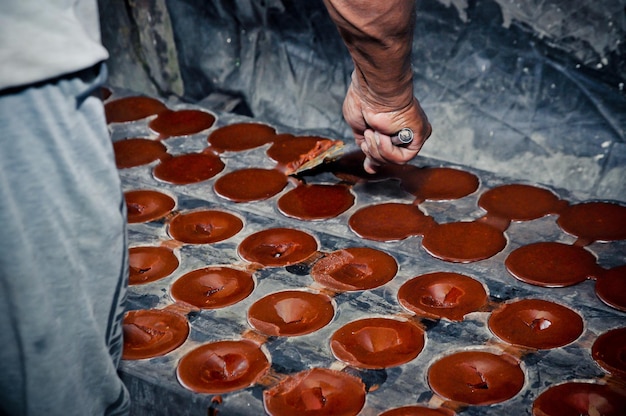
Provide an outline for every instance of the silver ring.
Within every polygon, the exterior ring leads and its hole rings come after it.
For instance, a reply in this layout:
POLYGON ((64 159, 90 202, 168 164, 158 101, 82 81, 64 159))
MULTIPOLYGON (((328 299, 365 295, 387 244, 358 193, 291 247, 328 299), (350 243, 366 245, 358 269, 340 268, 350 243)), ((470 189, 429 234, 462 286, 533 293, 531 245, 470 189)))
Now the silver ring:
POLYGON ((392 143, 397 146, 407 145, 413 141, 414 135, 413 131, 409 128, 402 128, 401 130, 391 137, 392 143))

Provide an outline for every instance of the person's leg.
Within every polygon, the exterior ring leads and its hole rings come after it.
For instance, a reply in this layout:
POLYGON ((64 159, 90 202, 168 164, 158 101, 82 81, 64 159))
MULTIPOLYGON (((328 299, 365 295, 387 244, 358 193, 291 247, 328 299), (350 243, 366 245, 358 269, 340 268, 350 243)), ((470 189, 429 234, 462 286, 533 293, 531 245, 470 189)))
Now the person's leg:
POLYGON ((123 345, 121 323, 126 292, 128 266, 124 199, 100 100, 93 93, 99 91, 103 74, 93 69, 27 88, 0 92, 0 224, 2 231, 0 244, 0 413, 32 415, 75 415, 126 414, 129 406, 128 392, 116 373, 123 345))

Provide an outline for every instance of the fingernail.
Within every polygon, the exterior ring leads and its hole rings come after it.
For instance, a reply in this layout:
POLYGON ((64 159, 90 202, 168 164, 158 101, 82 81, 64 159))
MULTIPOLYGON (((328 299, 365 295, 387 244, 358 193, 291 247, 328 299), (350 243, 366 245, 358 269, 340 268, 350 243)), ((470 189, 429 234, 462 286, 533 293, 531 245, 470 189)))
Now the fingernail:
POLYGON ((376 132, 378 131, 374 132, 374 139, 377 145, 381 144, 380 143, 380 136, 378 132, 376 132))

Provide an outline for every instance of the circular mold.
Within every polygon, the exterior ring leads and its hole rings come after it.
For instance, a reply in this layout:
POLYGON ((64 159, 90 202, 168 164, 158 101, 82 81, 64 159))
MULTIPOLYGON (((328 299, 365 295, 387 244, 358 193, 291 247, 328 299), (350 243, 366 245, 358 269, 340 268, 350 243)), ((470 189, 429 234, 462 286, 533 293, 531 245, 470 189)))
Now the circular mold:
POLYGON ((169 223, 169 233, 174 239, 184 243, 193 244, 211 244, 225 240, 237 234, 243 227, 243 221, 238 217, 232 214, 226 212, 215 210, 203 210, 177 214, 169 223))
POLYGON ((478 201, 478 205, 488 212, 490 216, 507 219, 515 221, 526 221, 536 219, 552 213, 556 212, 561 204, 560 200, 555 194, 548 190, 534 186, 522 184, 509 184, 494 188, 482 194, 478 201))
POLYGON ((298 186, 280 197, 277 202, 280 212, 289 217, 304 220, 322 220, 336 217, 350 208, 354 204, 355 198, 349 187, 344 185, 308 184, 298 186))
POLYGON ((108 101, 104 106, 107 123, 121 123, 139 120, 165 111, 169 111, 166 105, 157 99, 143 96, 131 96, 108 101))
POLYGON ((605 370, 609 373, 626 380, 626 327, 623 327, 610 330, 600 335, 593 344, 591 351, 593 359, 605 370))
POLYGON ((326 287, 340 291, 354 291, 372 289, 383 285, 392 280, 398 271, 398 266, 395 258, 386 253, 376 249, 364 247, 356 247, 338 250, 326 255, 315 263, 310 273, 314 280, 326 287))
POLYGON ((401 187, 406 191, 416 197, 418 201, 427 200, 453 200, 462 198, 476 191, 479 185, 479 181, 476 175, 462 170, 445 167, 430 167, 418 169, 408 170, 401 178, 401 187))
POLYGON ((165 310, 149 309, 151 310, 134 310, 126 313, 123 322, 124 345, 122 358, 126 360, 134 360, 150 358, 164 355, 174 350, 184 343, 188 336, 190 331, 187 319, 179 314, 165 310))
POLYGON ((179 261, 173 251, 167 247, 147 246, 133 247, 129 249, 129 285, 137 285, 150 283, 168 276, 176 270, 179 265, 179 261))
POLYGON ((160 159, 167 154, 167 148, 163 143, 154 140, 142 138, 128 138, 113 143, 117 169, 121 169, 130 168, 147 164, 160 159))
POLYGON ((224 307, 235 304, 249 296, 254 289, 255 285, 254 280, 251 273, 227 267, 214 266, 195 270, 187 273, 176 280, 172 285, 170 289, 171 296, 174 300, 186 303, 202 309, 215 309, 224 307))
POLYGON ((475 279, 461 274, 448 272, 435 272, 415 277, 404 283, 400 288, 397 295, 399 303, 406 309, 417 315, 433 319, 445 318, 454 321, 461 321, 466 314, 480 310, 487 304, 487 293, 483 285, 475 279))
POLYGON ((260 123, 237 123, 218 128, 211 133, 208 137, 208 142, 212 148, 219 152, 231 151, 236 152, 255 148, 271 142, 277 134, 274 128, 260 123))
POLYGON ((333 319, 335 311, 331 299, 326 295, 301 291, 294 290, 278 292, 268 295, 256 301, 248 310, 248 320, 251 326, 263 333, 270 336, 298 336, 314 332, 325 326, 333 319))
POLYGON ((574 285, 583 281, 597 273, 598 269, 595 257, 588 251, 581 247, 554 242, 540 242, 523 246, 513 250, 505 260, 505 265, 508 270, 516 279, 533 285, 547 287, 564 287, 574 285))
POLYGON ((270 366, 269 360, 258 344, 248 340, 227 340, 206 344, 196 348, 182 357, 178 364, 176 371, 179 382, 186 388, 197 393, 220 394, 243 389, 253 385, 267 372, 270 366))
POLYGON ((357 368, 378 369, 393 367, 406 363, 417 357, 424 347, 424 331, 416 325, 408 321, 385 318, 367 318, 348 323, 337 330, 330 339, 330 344, 333 354, 337 359, 357 368))
POLYGON ((207 112, 194 109, 185 109, 181 110, 160 112, 155 119, 149 122, 148 127, 154 132, 158 134, 160 139, 165 139, 170 137, 191 135, 201 132, 211 127, 215 121, 215 116, 207 112))
POLYGON ((239 203, 255 201, 267 199, 277 194, 283 190, 287 184, 287 177, 281 172, 275 169, 248 168, 234 171, 221 176, 214 182, 214 189, 217 195, 228 200, 239 203))
POLYGON ((590 242, 597 241, 613 241, 626 239, 626 206, 608 202, 588 202, 569 206, 560 213, 557 223, 565 232, 590 242))
POLYGON ((503 402, 515 396, 523 387, 525 380, 525 376, 520 364, 514 357, 507 354, 496 354, 485 351, 460 351, 446 356, 433 363, 428 370, 428 381, 431 388, 438 395, 446 399, 471 405, 488 405, 503 402))
POLYGON ((606 304, 620 311, 626 312, 626 265, 607 270, 598 277, 595 286, 596 295, 606 304))
POLYGON ((254 233, 244 239, 240 244, 238 248, 238 253, 243 259, 248 261, 271 267, 277 267, 290 265, 298 263, 308 258, 317 251, 318 244, 315 238, 309 234, 303 231, 287 228, 271 228, 254 233))
POLYGON ((359 209, 351 216, 348 223, 353 232, 359 236, 366 239, 378 241, 387 241, 402 240, 410 236, 421 235, 431 228, 435 223, 433 219, 425 214, 416 206, 411 204, 395 203, 383 203, 367 206, 359 209))
POLYGON ((425 250, 434 257, 449 262, 468 263, 487 259, 497 254, 505 248, 507 241, 502 231, 484 223, 474 221, 472 222, 456 222, 437 225, 425 233, 422 243, 425 250))
POLYGON ((174 208, 176 204, 175 200, 170 196, 160 192, 152 190, 134 190, 125 192, 124 195, 127 208, 127 219, 128 223, 144 223, 154 221, 162 218, 169 214, 174 208))
POLYGON ((211 154, 203 153, 191 153, 171 157, 163 160, 154 167, 153 173, 154 177, 168 183, 179 185, 184 185, 201 182, 210 179, 222 171, 225 166, 219 157, 211 154))
POLYGON ((564 346, 573 342, 582 334, 584 327, 583 319, 579 314, 564 306, 548 301, 537 299, 524 299, 506 303, 491 313, 488 323, 490 330, 500 339, 510 344, 540 350, 545 350, 564 346))
POLYGON ((364 406, 366 394, 365 386, 361 380, 349 374, 329 369, 313 368, 288 377, 275 386, 263 392, 265 409, 270 416, 292 416, 297 414, 323 416, 356 416, 364 406))
POLYGON ((574 416, 587 415, 620 416, 626 415, 626 391, 603 384, 578 381, 576 382, 567 382, 549 387, 536 398, 532 406, 533 416, 574 416))

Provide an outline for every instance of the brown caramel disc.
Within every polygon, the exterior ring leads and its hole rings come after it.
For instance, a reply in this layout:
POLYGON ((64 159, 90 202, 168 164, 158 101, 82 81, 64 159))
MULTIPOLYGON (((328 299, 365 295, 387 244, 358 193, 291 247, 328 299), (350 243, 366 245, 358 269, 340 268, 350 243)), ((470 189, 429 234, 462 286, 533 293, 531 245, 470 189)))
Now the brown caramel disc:
POLYGON ((597 338, 592 347, 591 351, 593 359, 604 369, 611 374, 626 380, 626 327, 622 327, 611 330, 604 333, 597 338))
POLYGON ((536 299, 524 299, 501 305, 498 309, 492 312, 488 322, 490 330, 500 339, 510 344, 534 349, 545 350, 560 347, 572 343, 582 334, 584 327, 582 317, 567 307, 548 301, 536 299))
POLYGON ((287 177, 281 172, 275 169, 250 168, 233 171, 222 176, 215 181, 214 185, 214 189, 217 195, 234 202, 249 202, 267 199, 277 194, 283 190, 287 184, 287 177))
POLYGON ((462 170, 444 167, 432 167, 426 168, 406 170, 402 175, 401 180, 401 187, 406 191, 414 195, 418 201, 427 200, 452 200, 464 197, 476 191, 480 182, 475 175, 462 170))
POLYGON ((184 316, 170 311, 153 309, 149 310, 134 310, 126 313, 123 322, 123 331, 124 345, 122 358, 126 360, 134 360, 150 358, 164 355, 174 350, 184 343, 188 336, 190 331, 188 322, 184 316))
POLYGON ((455 416, 455 412, 449 409, 443 408, 431 408, 423 406, 416 405, 414 406, 407 406, 391 409, 384 412, 378 416, 455 416))
POLYGON ((286 134, 276 136, 272 145, 266 152, 269 157, 283 167, 288 174, 295 172, 303 165, 319 156, 341 142, 325 138, 309 136, 294 136, 286 134))
POLYGON ((215 121, 215 116, 205 111, 190 109, 169 111, 159 113, 156 118, 151 121, 148 126, 151 130, 158 134, 160 139, 166 139, 170 137, 191 135, 201 132, 211 127, 215 121))
POLYGON ((364 207, 356 211, 349 219, 349 227, 359 236, 366 239, 380 241, 386 241, 401 240, 411 236, 421 235, 431 228, 435 223, 433 219, 425 214, 416 206, 411 204, 393 203, 383 203, 364 207))
POLYGON ((178 268, 179 264, 179 260, 171 249, 165 247, 143 246, 141 247, 134 247, 129 249, 129 263, 130 267, 129 284, 134 285, 144 284, 155 281, 168 276, 178 268))
POLYGON ((263 124, 255 123, 238 123, 221 127, 212 132, 208 137, 208 142, 212 148, 219 153, 227 151, 231 151, 236 152, 256 148, 268 143, 272 142, 277 133, 274 128, 263 124))
POLYGON ((190 184, 200 182, 211 178, 223 170, 224 164, 219 157, 210 154, 200 153, 192 153, 175 156, 165 160, 155 166, 153 174, 156 178, 173 184, 182 185, 190 184))
POLYGON ((613 241, 626 239, 626 206, 620 205, 616 203, 602 202, 588 202, 581 204, 570 206, 565 209, 561 212, 557 222, 564 231, 570 234, 591 242, 596 241, 613 241))
POLYGON ((255 285, 251 273, 227 267, 214 266, 195 270, 185 274, 174 282, 170 289, 171 295, 175 300, 184 302, 202 309, 216 309, 235 304, 249 296, 252 292, 255 285))
POLYGON ((395 258, 386 253, 373 248, 361 247, 357 247, 338 250, 328 254, 316 262, 312 268, 310 273, 314 280, 326 287, 341 291, 354 291, 372 289, 384 285, 395 277, 398 270, 398 266, 395 258))
POLYGON ((554 242, 539 242, 520 247, 511 252, 505 261, 505 265, 510 273, 519 280, 533 285, 547 287, 565 287, 579 283, 596 274, 598 270, 596 259, 590 252, 581 247, 554 242))
POLYGON ((446 399, 472 405, 487 405, 505 401, 515 396, 523 388, 525 377, 519 363, 514 357, 507 354, 496 354, 484 351, 462 351, 445 356, 431 365, 428 371, 428 381, 432 390, 440 396, 446 399))
POLYGON ((626 264, 606 271, 601 275, 596 282, 595 289, 596 294, 603 302, 612 307, 621 311, 626 312, 626 264))
POLYGON ((165 111, 169 111, 165 104, 160 101, 153 98, 142 96, 129 97, 121 98, 107 102, 104 106, 106 119, 108 123, 119 123, 139 120, 149 116, 161 113, 165 111))
POLYGON ((557 211, 561 201, 557 196, 548 190, 529 185, 519 184, 510 184, 494 188, 482 194, 478 202, 479 206, 486 210, 491 216, 517 221, 524 221, 536 219, 557 211))
POLYGON ((372 181, 381 181, 387 179, 395 179, 399 177, 401 171, 408 169, 419 169, 411 165, 404 165, 388 164, 380 166, 375 173, 371 174, 365 171, 363 166, 365 159, 365 154, 360 150, 351 152, 346 152, 340 157, 328 163, 325 167, 338 178, 346 182, 351 183, 367 182, 372 181))
POLYGON ((129 223, 139 223, 148 222, 163 218, 173 210, 176 204, 173 198, 167 195, 157 191, 147 190, 135 190, 128 191, 124 194, 127 207, 127 215, 129 223))
POLYGON ((335 310, 330 298, 326 295, 294 290, 274 293, 264 297, 255 302, 248 310, 248 320, 251 326, 263 333, 272 336, 296 336, 314 332, 327 325, 333 319, 335 310))
POLYGON ((167 152, 166 146, 162 143, 151 139, 135 138, 130 138, 118 141, 113 144, 117 168, 121 169, 134 167, 144 165, 159 159, 163 157, 167 152))
POLYGON ((239 255, 245 260, 258 263, 270 267, 277 267, 290 265, 298 263, 308 258, 317 251, 318 244, 315 238, 306 232, 294 229, 284 228, 274 228, 272 229, 262 230, 247 237, 241 242, 238 248, 239 255))
POLYGON ((483 260, 491 257, 503 250, 506 245, 507 241, 503 233, 496 228, 484 223, 473 221, 475 222, 460 222, 441 224, 434 227, 425 234, 422 243, 425 250, 431 255, 444 261, 465 263, 483 260))
POLYGON ((313 368, 288 377, 275 386, 265 391, 263 395, 265 408, 270 416, 314 415, 319 416, 356 416, 364 406, 366 394, 365 386, 361 380, 354 376, 334 370, 319 368, 313 368))
POLYGON ((487 304, 487 294, 483 285, 475 279, 461 274, 448 272, 435 272, 415 277, 402 285, 398 291, 397 297, 401 306, 417 315, 433 319, 444 318, 454 321, 461 321, 467 313, 478 311, 487 304))
POLYGON ((626 391, 617 387, 589 382, 568 382, 552 386, 539 395, 532 405, 533 416, 571 416, 590 415, 613 416, 622 416, 626 414, 626 391))
POLYGON ((243 227, 243 221, 238 217, 232 214, 226 212, 214 210, 204 210, 185 213, 180 213, 173 218, 169 224, 169 234, 176 240, 190 244, 210 244, 225 240, 237 234, 243 227))
POLYGON ((348 186, 343 185, 303 184, 289 191, 279 198, 278 203, 279 210, 286 216, 302 220, 319 220, 333 218, 348 210, 354 203, 355 198, 348 186))
POLYGON ((424 331, 411 322, 385 318, 369 318, 350 322, 336 331, 331 338, 330 342, 331 350, 337 359, 357 368, 378 369, 393 367, 406 363, 417 357, 424 347, 424 331))
POLYGON ((243 389, 253 385, 268 371, 270 364, 267 356, 257 344, 248 340, 232 340, 215 342, 203 345, 191 351, 181 358, 176 371, 179 382, 186 388, 197 393, 220 394, 243 389))

